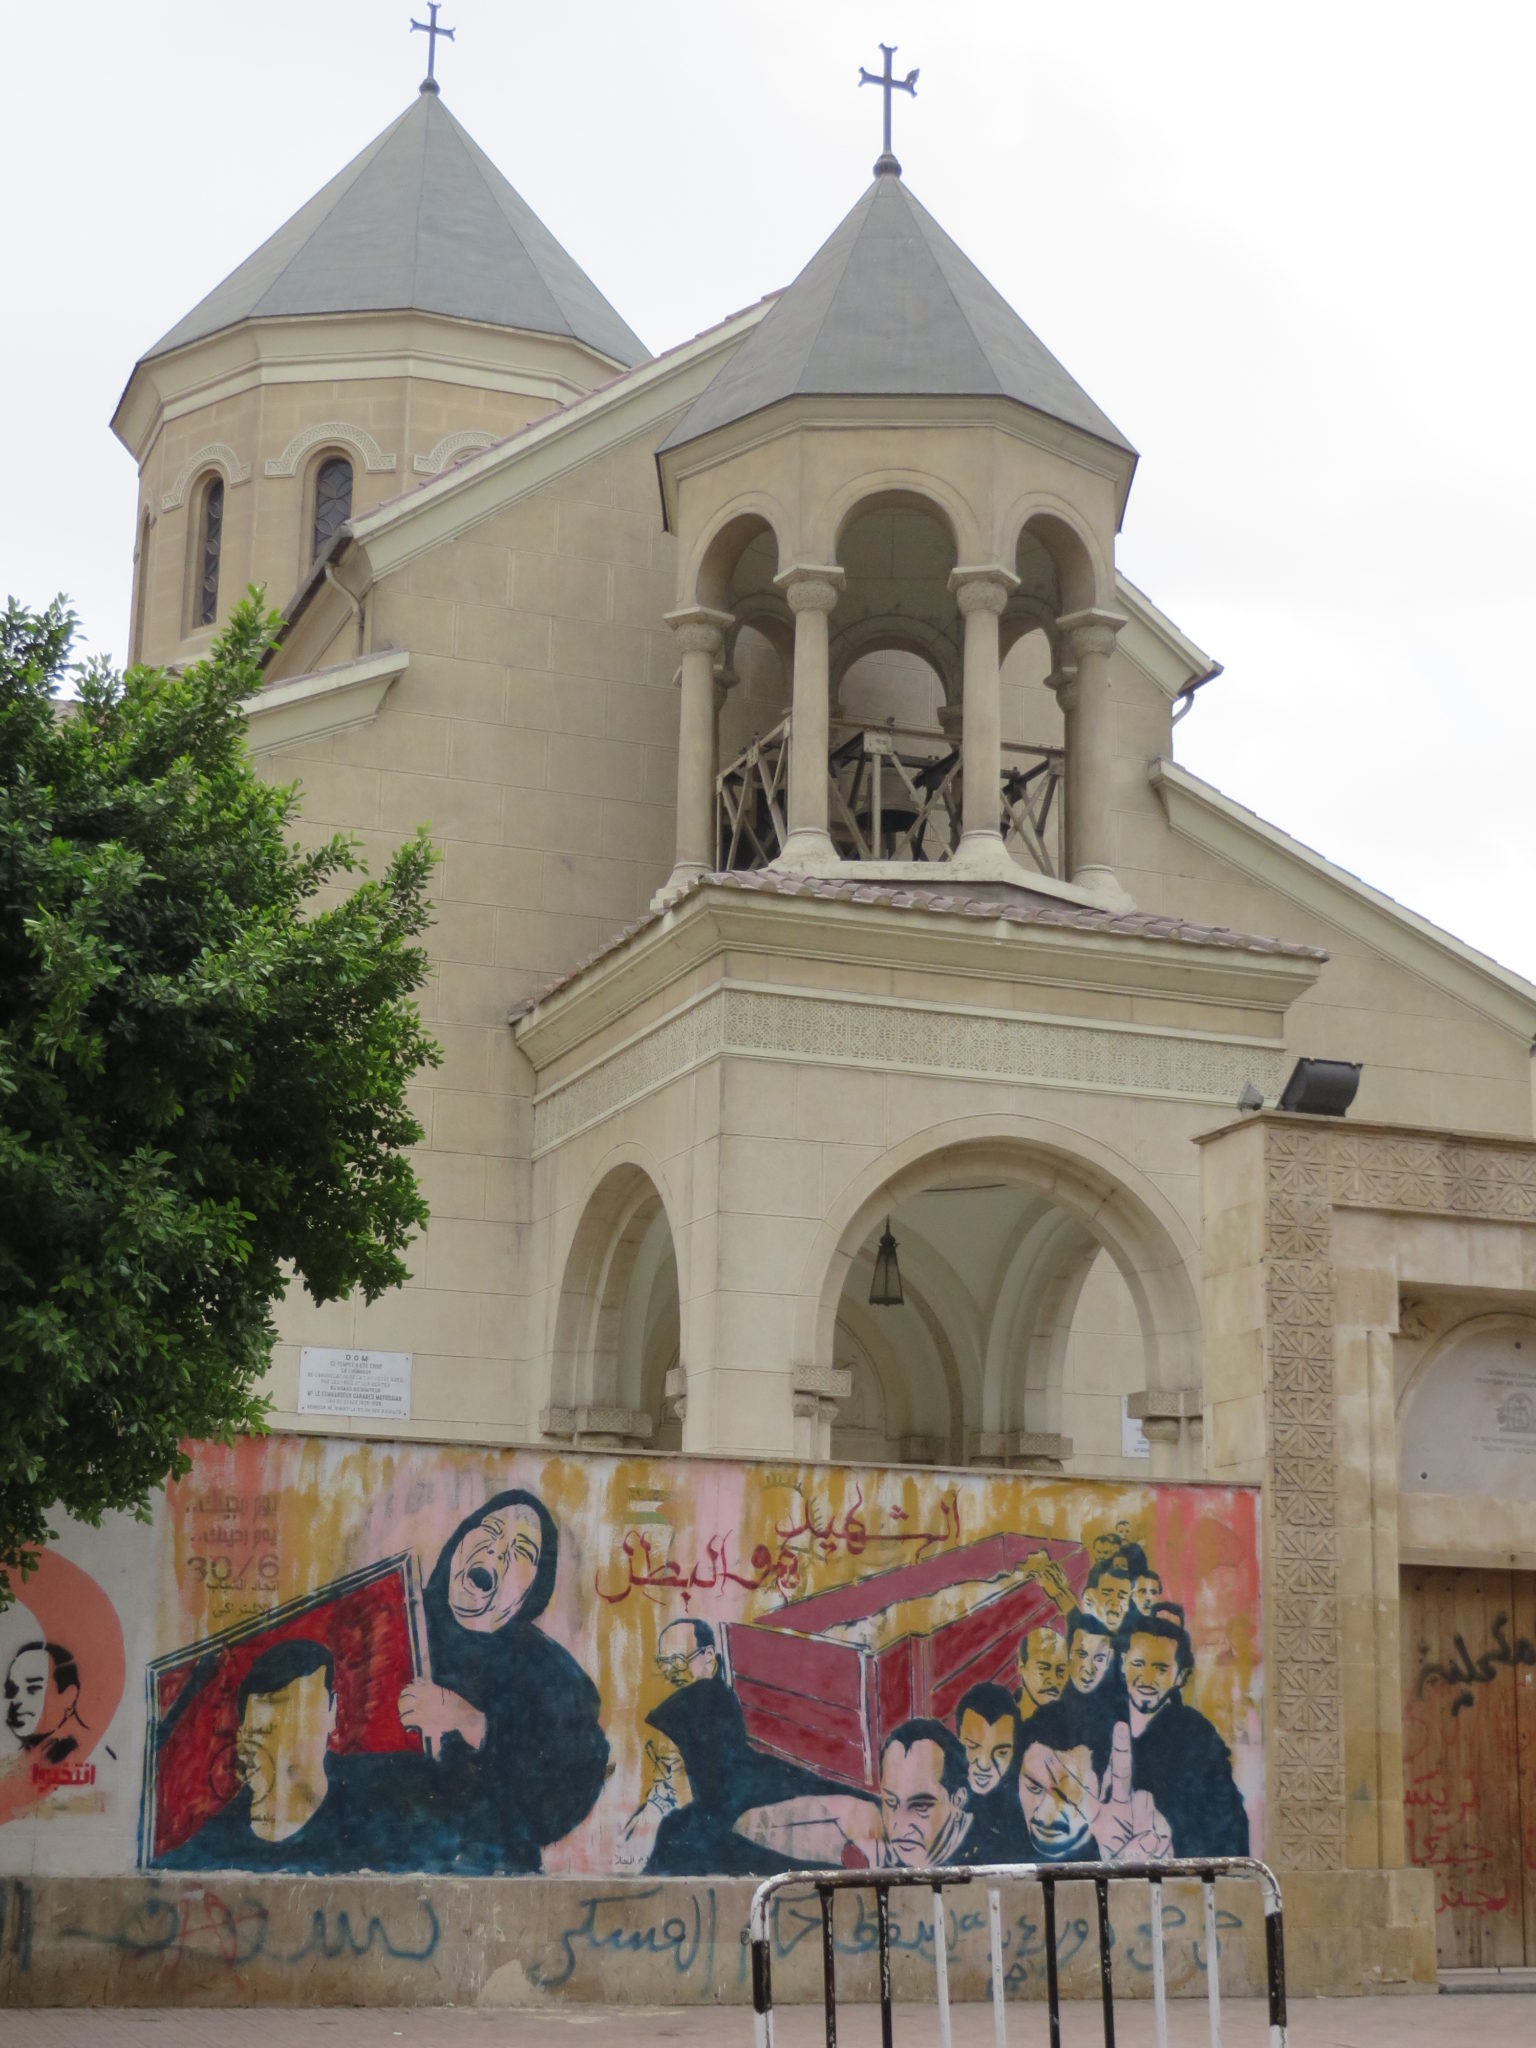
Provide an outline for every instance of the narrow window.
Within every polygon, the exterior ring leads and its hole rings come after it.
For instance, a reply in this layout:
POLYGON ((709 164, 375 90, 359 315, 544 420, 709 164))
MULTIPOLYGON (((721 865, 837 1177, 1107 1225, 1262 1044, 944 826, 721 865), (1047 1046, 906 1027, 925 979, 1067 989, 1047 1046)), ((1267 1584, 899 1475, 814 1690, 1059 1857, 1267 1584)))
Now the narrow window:
POLYGON ((352 465, 344 457, 332 456, 322 462, 316 474, 315 485, 311 560, 317 558, 342 524, 351 516, 353 477, 352 465))
POLYGON ((151 521, 149 511, 145 509, 140 528, 140 537, 135 564, 136 578, 130 659, 130 663, 141 663, 144 657, 151 521))
POLYGON ((200 627, 216 623, 225 481, 214 475, 203 493, 200 544, 197 559, 196 624, 200 627))

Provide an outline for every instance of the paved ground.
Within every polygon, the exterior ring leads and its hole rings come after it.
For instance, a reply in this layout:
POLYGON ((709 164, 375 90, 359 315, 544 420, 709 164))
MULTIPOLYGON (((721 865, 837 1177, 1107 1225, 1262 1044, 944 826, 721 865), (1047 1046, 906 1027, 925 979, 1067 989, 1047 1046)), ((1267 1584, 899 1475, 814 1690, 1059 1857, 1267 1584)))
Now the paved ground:
MULTIPOLYGON (((750 2048, 753 2016, 743 2007, 677 2010, 577 2007, 542 2011, 413 2009, 79 2009, 17 2010, 0 2015, 0 2038, 7 2048, 392 2048, 397 2040, 407 2048, 581 2048, 588 2042, 711 2044, 711 2048, 750 2048)), ((1294 2001, 1291 2010, 1291 2048, 1400 2048, 1476 2039, 1477 2048, 1529 2048, 1536 2039, 1536 1993, 1294 2001)), ((1222 2048, 1259 2048, 1268 2040, 1263 2008, 1255 2001, 1224 2001, 1222 2048)), ((776 2016, 776 2048, 821 2048, 825 2034, 820 2008, 786 2007, 776 2016)), ((1177 2000, 1171 2007, 1170 2048, 1207 2048, 1209 2035, 1204 2004, 1177 2000)), ((930 2048, 939 2039, 934 2008, 903 2005, 897 2012, 896 2048, 930 2048)), ((1138 2002, 1116 2008, 1116 2048, 1151 2048, 1154 2039, 1152 2006, 1138 2002)), ((1047 2042, 1044 2007, 1027 2004, 1008 2008, 1008 2048, 1034 2048, 1047 2042)), ((988 2006, 955 2008, 954 2048, 993 2048, 992 2016, 988 2006)), ((839 2013, 839 2048, 874 2048, 879 2041, 878 2010, 850 2007, 839 2013)), ((1063 2048, 1096 2048, 1103 2035, 1097 2006, 1064 2007, 1063 2048)))

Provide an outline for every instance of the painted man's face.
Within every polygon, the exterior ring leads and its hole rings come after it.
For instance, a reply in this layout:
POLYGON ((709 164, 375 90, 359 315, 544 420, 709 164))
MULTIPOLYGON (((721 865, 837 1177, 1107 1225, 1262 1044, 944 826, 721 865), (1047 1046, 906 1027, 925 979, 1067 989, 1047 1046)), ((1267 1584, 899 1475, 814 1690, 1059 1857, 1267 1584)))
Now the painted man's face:
POLYGON ((1058 1698, 1064 1690, 1068 1677, 1066 1644, 1061 1632, 1047 1625, 1030 1631, 1019 1650, 1019 1670, 1022 1706, 1027 1713, 1058 1698))
POLYGON ((1080 1629, 1073 1634, 1069 1655, 1071 1683, 1078 1692, 1085 1694, 1093 1692, 1101 1683, 1112 1666, 1114 1655, 1113 1646, 1109 1639, 1090 1630, 1080 1629))
POLYGON ((1178 1647, 1175 1642, 1158 1635, 1132 1633, 1123 1656, 1123 1669, 1131 1704, 1143 1715, 1150 1717, 1178 1687, 1180 1677, 1178 1647))
POLYGON ((919 1868, 937 1861, 936 1847, 963 1811, 967 1795, 963 1789, 951 1794, 942 1784, 944 1753, 936 1742, 919 1740, 907 1748, 892 1742, 881 1761, 882 1828, 893 1858, 905 1867, 919 1868))
POLYGON ((493 1632, 517 1614, 532 1584, 540 1561, 542 1533, 538 1514, 527 1504, 514 1503, 486 1514, 467 1531, 454 1550, 449 1573, 448 1604, 458 1622, 472 1632, 493 1632))
POLYGON ((1149 1617, 1164 1598, 1164 1590, 1160 1575, 1152 1571, 1137 1577, 1132 1588, 1132 1605, 1143 1615, 1149 1617))
POLYGON ((12 1659, 3 1688, 7 1730, 23 1744, 34 1744, 47 1739, 71 1713, 79 1694, 77 1685, 60 1689, 56 1681, 53 1661, 46 1647, 39 1643, 23 1649, 12 1659))
POLYGON ((1099 1618, 1111 1632, 1118 1630, 1130 1605, 1131 1583, 1128 1574, 1111 1571, 1103 1574, 1094 1588, 1084 1593, 1084 1605, 1099 1618))
POLYGON ((1019 1783, 1021 1808, 1032 1841, 1048 1856, 1064 1859, 1077 1845, 1083 1845, 1085 1855, 1092 1856, 1088 1819, 1084 1803, 1093 1780, 1091 1751, 1086 1745, 1061 1752, 1040 1743, 1026 1745, 1019 1783))
POLYGON ((969 1786, 973 1798, 982 1796, 996 1789, 1012 1768, 1014 1748, 1014 1727, 1011 1715, 988 1723, 980 1712, 971 1709, 962 1714, 959 1735, 966 1754, 969 1786))
POLYGON ((291 1788, 311 1804, 319 1805, 328 1790, 325 1761, 336 1720, 336 1703, 324 1669, 315 1669, 272 1693, 252 1693, 247 1700, 236 1739, 236 1768, 243 1783, 251 1789, 251 1819, 254 1824, 273 1816, 283 1795, 291 1788))
POLYGON ((662 1675, 675 1689, 680 1690, 693 1683, 715 1676, 719 1668, 719 1657, 714 1645, 697 1643, 691 1624, 682 1622, 669 1624, 659 1635, 655 1662, 662 1675))
POLYGON ((1105 1533, 1092 1538, 1090 1554, 1092 1565, 1096 1566, 1107 1561, 1116 1555, 1120 1547, 1120 1539, 1115 1533, 1105 1533))

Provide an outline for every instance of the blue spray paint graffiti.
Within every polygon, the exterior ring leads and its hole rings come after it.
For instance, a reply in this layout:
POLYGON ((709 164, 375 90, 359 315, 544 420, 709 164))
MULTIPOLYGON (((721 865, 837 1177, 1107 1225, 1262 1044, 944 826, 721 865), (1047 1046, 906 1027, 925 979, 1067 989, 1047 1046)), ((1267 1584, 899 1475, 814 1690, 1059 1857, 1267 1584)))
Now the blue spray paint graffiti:
POLYGON ((426 1963, 437 1950, 441 1932, 437 1914, 428 1899, 413 1900, 414 1925, 389 1927, 382 1913, 371 1912, 361 1933, 355 1932, 348 1909, 315 1909, 302 1942, 280 1946, 273 1944, 270 1907, 249 1892, 229 1900, 205 1886, 184 1896, 155 1892, 125 1904, 115 1925, 103 1929, 70 1924, 59 1930, 58 1939, 111 1949, 133 1957, 167 1956, 216 1962, 239 1970, 259 1960, 293 1968, 313 1958, 354 1960, 376 1953, 395 1961, 426 1963))

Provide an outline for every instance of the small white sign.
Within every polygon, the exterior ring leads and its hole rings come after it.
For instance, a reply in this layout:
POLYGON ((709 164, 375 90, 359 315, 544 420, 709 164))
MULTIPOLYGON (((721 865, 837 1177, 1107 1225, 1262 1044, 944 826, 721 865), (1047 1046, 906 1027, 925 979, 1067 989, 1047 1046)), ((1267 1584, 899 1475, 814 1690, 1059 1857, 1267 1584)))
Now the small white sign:
POLYGON ((1122 1396, 1122 1458, 1150 1459, 1150 1445, 1139 1419, 1131 1416, 1129 1409, 1129 1396, 1122 1396))
POLYGON ((298 1412, 381 1418, 409 1419, 411 1414, 411 1373, 413 1354, 303 1347, 300 1358, 298 1412))

